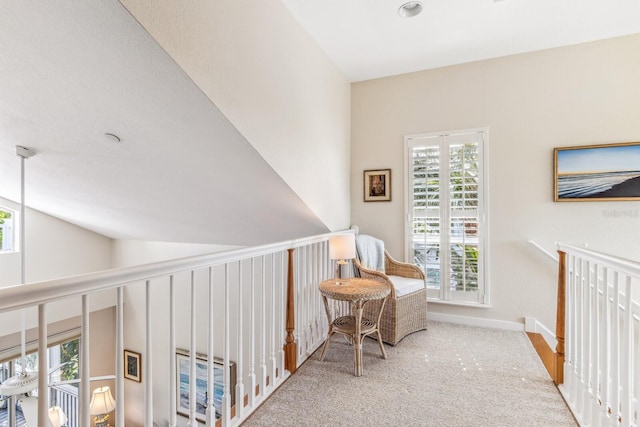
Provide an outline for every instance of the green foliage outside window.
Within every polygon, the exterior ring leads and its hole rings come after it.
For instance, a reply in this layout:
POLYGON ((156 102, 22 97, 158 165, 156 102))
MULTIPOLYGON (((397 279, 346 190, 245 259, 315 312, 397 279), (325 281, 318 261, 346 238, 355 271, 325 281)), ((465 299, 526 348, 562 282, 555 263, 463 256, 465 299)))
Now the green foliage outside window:
MULTIPOLYGON (((12 217, 10 212, 8 212, 0 210, 0 224, 4 224, 5 223, 4 219, 9 219, 12 217)), ((3 230, 4 229, 0 228, 0 248, 2 247, 3 235, 3 230)))
POLYGON ((63 365, 61 369, 61 379, 65 381, 79 378, 79 338, 60 345, 60 361, 63 365))

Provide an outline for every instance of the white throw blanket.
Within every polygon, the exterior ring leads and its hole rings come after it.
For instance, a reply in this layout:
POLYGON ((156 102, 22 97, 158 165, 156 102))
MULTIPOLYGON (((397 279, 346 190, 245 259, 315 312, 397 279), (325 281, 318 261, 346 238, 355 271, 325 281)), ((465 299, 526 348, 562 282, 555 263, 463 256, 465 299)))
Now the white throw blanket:
POLYGON ((369 235, 356 235, 356 247, 358 258, 363 267, 367 268, 367 269, 379 271, 384 273, 385 269, 384 248, 384 242, 369 235))

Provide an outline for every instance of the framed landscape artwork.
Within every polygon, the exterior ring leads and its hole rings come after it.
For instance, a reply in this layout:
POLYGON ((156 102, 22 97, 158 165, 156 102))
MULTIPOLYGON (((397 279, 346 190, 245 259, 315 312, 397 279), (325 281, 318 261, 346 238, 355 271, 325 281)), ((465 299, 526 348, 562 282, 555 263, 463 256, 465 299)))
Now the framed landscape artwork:
POLYGON ((383 169, 381 170, 365 170, 363 179, 364 183, 364 202, 385 201, 391 201, 391 169, 383 169))
POLYGON ((558 202, 569 201, 619 201, 640 200, 640 142, 630 142, 613 144, 554 148, 554 200, 558 202))
MULTIPOLYGON (((190 381, 189 370, 190 372, 190 356, 188 351, 184 350, 177 350, 176 355, 176 371, 177 379, 176 383, 177 389, 177 413, 189 417, 190 403, 189 395, 190 381)), ((207 355, 196 354, 196 419, 202 422, 206 422, 206 410, 208 403, 208 391, 207 355)), ((214 406, 216 410, 216 419, 221 417, 222 403, 222 399, 224 388, 223 376, 224 374, 224 362, 219 359, 214 359, 214 406)), ((233 408, 235 401, 235 393, 236 371, 235 363, 230 362, 229 366, 230 370, 230 383, 229 388, 231 396, 231 407, 233 408)))

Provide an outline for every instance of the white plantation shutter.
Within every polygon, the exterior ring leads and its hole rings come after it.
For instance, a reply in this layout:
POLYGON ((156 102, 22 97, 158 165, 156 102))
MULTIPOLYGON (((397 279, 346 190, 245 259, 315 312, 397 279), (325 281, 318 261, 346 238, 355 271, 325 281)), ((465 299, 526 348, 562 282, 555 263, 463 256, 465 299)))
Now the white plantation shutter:
POLYGON ((407 260, 419 265, 426 272, 429 298, 435 300, 482 304, 488 303, 484 277, 486 260, 485 237, 484 186, 483 171, 486 130, 463 131, 407 136, 406 140, 408 173, 407 180, 407 260))

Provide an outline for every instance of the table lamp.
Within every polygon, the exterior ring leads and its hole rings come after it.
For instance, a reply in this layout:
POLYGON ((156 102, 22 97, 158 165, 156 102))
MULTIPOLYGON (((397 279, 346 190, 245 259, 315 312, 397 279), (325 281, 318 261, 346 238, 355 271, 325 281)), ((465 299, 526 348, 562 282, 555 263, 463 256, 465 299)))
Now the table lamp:
POLYGON ((48 413, 49 418, 53 427, 61 427, 67 424, 67 417, 64 413, 61 407, 57 406, 52 406, 54 407, 49 408, 48 413))
POLYGON ((94 390, 90 404, 90 415, 95 415, 95 427, 109 427, 109 413, 115 409, 115 401, 111 394, 109 386, 103 386, 105 387, 100 387, 94 390))
POLYGON ((347 234, 343 235, 338 235, 332 236, 329 240, 329 258, 336 260, 336 278, 341 278, 341 271, 340 267, 348 263, 347 259, 352 259, 356 257, 355 239, 355 235, 351 234, 347 234))

